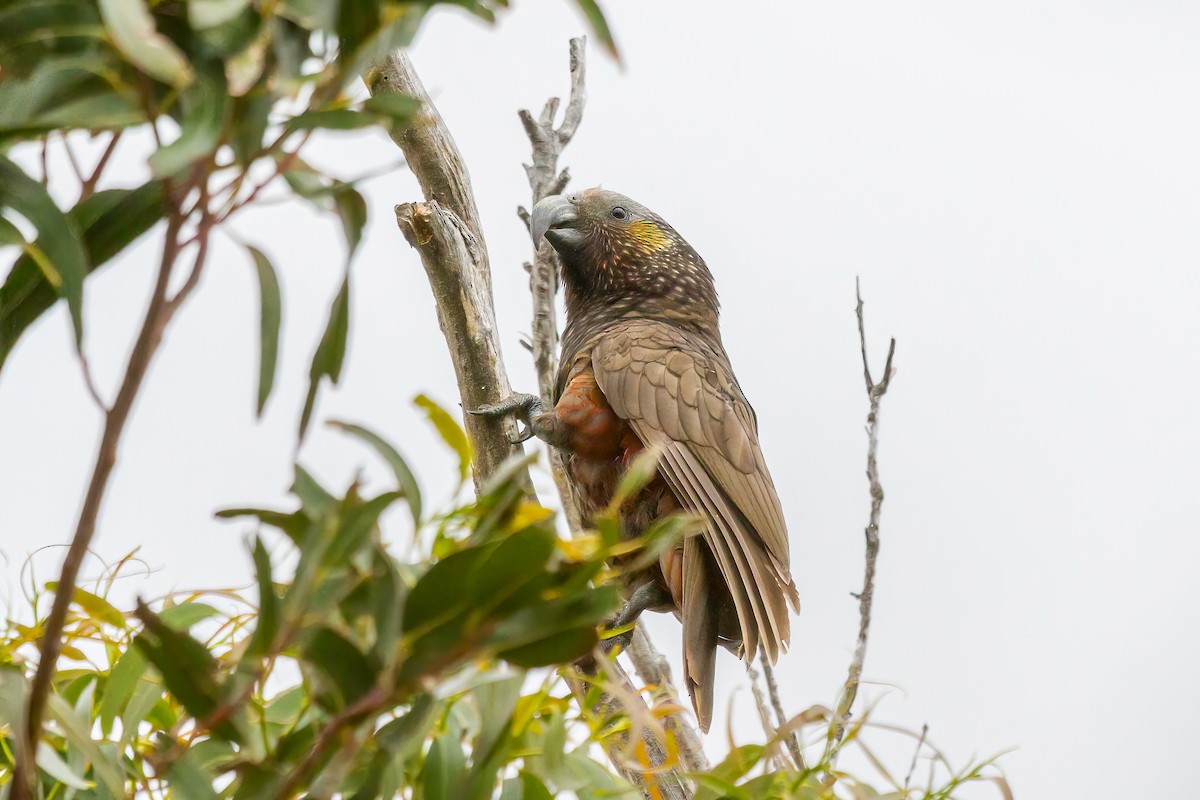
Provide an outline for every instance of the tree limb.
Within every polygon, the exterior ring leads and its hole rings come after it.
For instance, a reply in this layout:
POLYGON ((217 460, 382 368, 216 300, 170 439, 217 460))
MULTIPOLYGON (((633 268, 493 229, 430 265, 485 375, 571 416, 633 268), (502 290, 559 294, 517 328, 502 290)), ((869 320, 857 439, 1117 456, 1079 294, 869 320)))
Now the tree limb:
POLYGON ((869 404, 867 423, 868 447, 866 472, 871 500, 868 524, 865 529, 866 549, 863 589, 859 595, 860 622, 856 646, 837 707, 832 716, 822 761, 828 773, 840 749, 860 681, 868 638, 873 598, 876 563, 879 547, 879 522, 884 493, 879 477, 877 462, 879 408, 881 399, 887 391, 894 373, 893 360, 896 342, 891 338, 882 379, 877 382, 872 378, 867 355, 863 303, 858 282, 856 278, 856 311, 864 378, 869 404))
MULTIPOLYGON (((368 81, 372 94, 393 93, 410 95, 422 102, 422 110, 409 128, 392 134, 422 187, 426 201, 396 206, 397 222, 406 239, 418 251, 431 284, 439 320, 455 369, 464 408, 475 408, 511 395, 497 337, 488 257, 467 172, 453 139, 426 93, 406 53, 396 53, 369 73, 368 81)), ((482 486, 498 465, 522 448, 509 442, 514 423, 466 414, 466 426, 474 447, 476 488, 482 486)), ((647 776, 631 768, 615 743, 607 750, 616 769, 649 797, 683 800, 691 797, 691 787, 676 767, 647 776)), ((611 677, 633 698, 641 699, 626 676, 615 674, 611 677)), ((661 750, 647 754, 648 766, 665 764, 667 755, 661 750)), ((571 677, 569 683, 578 698, 586 695, 586 683, 571 677)), ((602 697, 598 707, 613 698, 602 697)))
MULTIPOLYGON (((569 42, 571 84, 569 100, 561 125, 555 127, 555 118, 559 102, 558 98, 549 99, 537 121, 527 109, 518 112, 531 144, 533 163, 524 165, 531 189, 532 206, 545 197, 563 191, 569 178, 568 170, 558 171, 558 160, 563 148, 570 142, 581 121, 586 99, 586 75, 585 37, 576 37, 569 42)), ((554 405, 557 370, 558 332, 555 302, 558 286, 559 265, 557 254, 547 241, 534 243, 534 259, 529 271, 532 300, 532 349, 542 402, 548 409, 554 405)), ((572 489, 566 477, 561 456, 557 450, 549 448, 551 469, 570 528, 575 533, 582 527, 572 489)), ((518 207, 518 215, 528 224, 528 212, 518 207)))
MULTIPOLYGON (((586 103, 586 36, 569 40, 570 95, 562 121, 556 128, 555 119, 560 99, 550 97, 537 121, 527 109, 518 112, 531 144, 532 163, 525 165, 534 205, 545 197, 562 192, 569 181, 569 171, 565 168, 559 171, 558 162, 562 152, 578 130, 586 103)), ((534 259, 530 272, 530 283, 533 300, 532 349, 542 402, 548 409, 556 400, 558 333, 555 304, 560 266, 557 254, 547 241, 534 242, 534 259)), ((656 686, 677 706, 678 698, 666 660, 638 627, 626 652, 643 681, 656 686)), ((667 718, 666 727, 675 737, 683 767, 690 772, 705 770, 708 766, 699 732, 684 718, 676 714, 667 718)), ((582 527, 574 495, 558 451, 549 447, 551 468, 572 533, 578 533, 582 527)), ((528 212, 519 207, 518 213, 528 228, 528 212)))

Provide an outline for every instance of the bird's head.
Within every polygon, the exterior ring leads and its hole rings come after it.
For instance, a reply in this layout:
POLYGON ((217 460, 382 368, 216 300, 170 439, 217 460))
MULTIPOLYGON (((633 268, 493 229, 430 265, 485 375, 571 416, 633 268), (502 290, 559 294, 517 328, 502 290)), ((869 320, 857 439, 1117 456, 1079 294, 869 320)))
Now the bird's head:
POLYGON ((670 308, 681 313, 716 315, 717 300, 712 277, 702 258, 668 223, 645 206, 625 196, 606 189, 595 188, 576 193, 546 197, 534 207, 530 229, 536 244, 544 237, 561 256, 569 303, 573 296, 577 301, 670 308))

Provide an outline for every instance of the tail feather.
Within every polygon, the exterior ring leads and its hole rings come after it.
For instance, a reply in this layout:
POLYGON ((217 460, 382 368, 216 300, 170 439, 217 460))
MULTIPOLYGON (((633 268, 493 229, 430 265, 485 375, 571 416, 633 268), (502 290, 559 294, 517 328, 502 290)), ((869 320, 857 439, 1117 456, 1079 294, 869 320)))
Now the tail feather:
POLYGON ((688 690, 701 730, 707 734, 713 714, 715 659, 718 637, 718 619, 714 609, 709 556, 702 537, 692 536, 683 541, 683 584, 681 616, 683 635, 683 655, 684 669, 688 690))

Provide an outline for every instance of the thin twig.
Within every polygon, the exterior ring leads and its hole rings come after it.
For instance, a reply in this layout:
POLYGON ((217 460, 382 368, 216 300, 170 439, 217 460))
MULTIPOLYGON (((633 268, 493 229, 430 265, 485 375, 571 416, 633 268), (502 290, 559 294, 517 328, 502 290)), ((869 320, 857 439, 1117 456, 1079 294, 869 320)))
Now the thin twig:
POLYGON ((858 596, 859 601, 860 621, 856 645, 839 701, 831 720, 822 762, 825 766, 827 778, 842 743, 860 682, 868 638, 874 589, 876 563, 879 547, 879 522, 884 493, 879 477, 877 463, 879 408, 880 401, 888 389, 894 373, 893 362, 896 343, 894 337, 890 342, 882 379, 877 382, 872 377, 867 354, 863 304, 859 284, 856 278, 856 313, 864 378, 869 404, 867 423, 868 444, 866 473, 871 500, 868 524, 865 529, 866 549, 863 587, 858 596))
POLYGON ((117 145, 121 138, 123 131, 118 130, 113 132, 106 147, 96 164, 90 176, 82 182, 80 197, 81 201, 91 196, 95 191, 103 172, 117 145))
MULTIPOLYGON (((778 686, 773 668, 768 660, 763 659, 762 665, 769 696, 776 719, 775 726, 780 729, 784 728, 788 718, 783 709, 778 686)), ((788 749, 796 769, 802 771, 808 769, 800 745, 798 732, 793 728, 784 737, 788 749)))
MULTIPOLYGON (((558 171, 559 157, 578 129, 586 103, 586 37, 570 39, 570 96, 561 124, 555 128, 555 118, 559 103, 558 97, 549 99, 537 121, 528 110, 519 110, 519 116, 531 143, 532 163, 525 165, 534 205, 545 197, 562 191, 569 177, 567 170, 558 171)), ((553 406, 556 394, 558 335, 555 301, 558 285, 559 266, 557 254, 548 242, 535 242, 530 278, 532 301, 532 349, 542 403, 548 408, 553 406)), ((567 479, 561 455, 557 450, 549 447, 549 463, 570 529, 575 532, 581 529, 581 520, 571 485, 567 479)), ((519 207, 518 213, 529 230, 529 214, 519 207)))
POLYGON ((903 789, 906 797, 907 797, 912 778, 916 768, 917 764, 929 727, 927 723, 922 726, 921 734, 916 746, 910 766, 905 778, 903 789))
POLYGON ((91 369, 90 362, 86 354, 81 347, 77 351, 77 357, 79 361, 86 390, 100 411, 104 413, 108 412, 108 407, 101 395, 95 380, 94 374, 91 369))
MULTIPOLYGON (((559 105, 558 98, 549 98, 536 122, 529 110, 520 110, 519 116, 530 141, 532 153, 531 164, 525 165, 534 206, 543 198, 563 191, 569 180, 569 171, 558 167, 560 155, 578 130, 586 103, 586 37, 576 37, 569 41, 570 95, 561 123, 556 127, 555 119, 559 105)), ((529 270, 532 299, 532 350, 541 398, 546 407, 552 407, 557 398, 558 340, 555 299, 558 288, 560 264, 556 253, 549 242, 534 242, 534 259, 529 270)), ((678 706, 677 694, 666 661, 640 629, 636 628, 627 654, 644 681, 654 684, 678 706)), ((678 744, 681 762, 687 772, 699 772, 709 768, 700 735, 688 719, 676 714, 667 719, 667 729, 678 744)), ((559 452, 549 447, 551 469, 570 530, 576 534, 583 528, 579 510, 559 452)), ((531 224, 525 208, 518 208, 518 214, 528 229, 531 224)), ((669 791, 690 791, 686 783, 681 781, 669 791)))
POLYGON ((303 783, 311 769, 324 757, 336 738, 346 726, 351 725, 363 720, 373 713, 380 711, 388 704, 391 694, 381 687, 375 686, 355 702, 338 712, 322 729, 320 734, 304 758, 290 772, 287 779, 275 796, 279 798, 291 798, 303 783))
MULTIPOLYGON (((768 740, 773 740, 778 731, 778 727, 773 718, 769 706, 769 702, 759 684, 760 675, 753 665, 747 664, 745 669, 750 680, 750 685, 764 734, 768 740)), ((789 768, 789 766, 777 744, 772 744, 769 748, 769 756, 772 769, 777 771, 789 768)), ((762 663, 767 664, 765 658, 762 663)))
POLYGON ((209 197, 206 177, 200 181, 200 195, 196 205, 201 215, 196 231, 191 240, 198 244, 192 267, 184 283, 174 295, 167 302, 170 313, 174 313, 196 287, 206 264, 211 230, 217 220, 208 207, 209 197))
POLYGON ((171 273, 179 252, 179 233, 184 221, 183 215, 176 210, 169 215, 157 277, 149 305, 127 365, 124 377, 111 409, 106 414, 104 428, 95 463, 73 538, 63 565, 51 612, 44 625, 38 667, 31 684, 20 759, 14 777, 13 800, 30 800, 36 775, 33 756, 39 737, 44 710, 62 646, 62 632, 74 592, 79 571, 94 533, 101 505, 116 462, 119 443, 137 395, 172 311, 166 299, 171 273))
POLYGON ((67 134, 63 133, 61 137, 62 144, 73 173, 77 180, 82 184, 85 180, 83 173, 78 160, 70 143, 67 134))

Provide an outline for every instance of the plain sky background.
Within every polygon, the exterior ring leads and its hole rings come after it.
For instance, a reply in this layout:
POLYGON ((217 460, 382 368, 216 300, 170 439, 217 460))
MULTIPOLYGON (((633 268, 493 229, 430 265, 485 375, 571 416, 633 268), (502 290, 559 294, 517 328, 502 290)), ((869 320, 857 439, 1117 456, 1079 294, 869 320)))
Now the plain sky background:
MULTIPOLYGON (((1018 797, 1185 797, 1195 778, 1200 532, 1196 518, 1200 323, 1200 5, 1164 0, 704 4, 681 1, 606 4, 626 61, 621 68, 591 49, 585 122, 565 156, 579 187, 602 184, 645 202, 674 224, 710 263, 723 300, 723 333, 743 387, 758 411, 764 445, 790 522, 793 563, 804 606, 779 673, 788 709, 833 703, 854 643, 866 513, 864 395, 853 312, 854 276, 863 280, 869 342, 878 369, 890 335, 897 337, 897 376, 883 404, 880 467, 886 492, 874 620, 866 666, 877 719, 920 728, 957 763, 1016 746, 1002 761, 1018 797)), ((156 572, 120 583, 119 597, 247 581, 243 525, 214 521, 213 509, 239 504, 284 505, 308 363, 341 276, 342 247, 336 221, 284 204, 239 219, 235 230, 270 253, 280 271, 286 305, 280 380, 263 422, 253 419, 258 304, 251 265, 234 243, 220 239, 202 286, 173 325, 137 404, 94 543, 109 560, 136 548, 156 572)), ((451 11, 433 15, 413 57, 469 164, 485 225, 509 372, 518 389, 536 385, 519 334, 528 330, 527 237, 513 210, 529 193, 521 165, 529 150, 515 112, 567 91, 566 40, 584 27, 568 2, 519 2, 494 31, 451 11)), ((423 391, 452 406, 458 398, 420 263, 395 229, 391 205, 420 196, 403 170, 365 184, 371 216, 367 240, 354 263, 351 350, 340 387, 323 393, 301 461, 328 483, 344 487, 358 469, 375 488, 388 484, 388 470, 358 445, 319 424, 330 417, 363 422, 393 439, 419 468, 431 503, 447 500, 453 462, 409 402, 423 391)), ((68 541, 98 440, 99 416, 85 395, 61 307, 30 331, 0 375, 0 541, 9 599, 22 561, 39 546, 68 541)), ((105 393, 112 394, 149 291, 155 244, 152 240, 87 284, 87 348, 105 393)), ((381 133, 316 141, 311 159, 348 178, 394 162, 400 154, 381 133)), ((740 665, 722 655, 712 754, 724 751, 725 701, 732 692, 739 741, 762 737, 740 665)), ((912 743, 878 732, 871 741, 898 773, 905 773, 912 743)), ((678 625, 658 615, 649 624, 678 669, 678 625)), ((128 148, 115 166, 131 184, 145 168, 128 148)), ((62 551, 38 554, 39 579, 53 578, 62 551)), ((404 516, 391 516, 388 537, 405 542, 404 516)))

